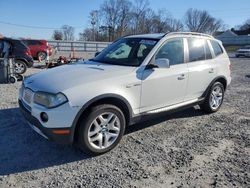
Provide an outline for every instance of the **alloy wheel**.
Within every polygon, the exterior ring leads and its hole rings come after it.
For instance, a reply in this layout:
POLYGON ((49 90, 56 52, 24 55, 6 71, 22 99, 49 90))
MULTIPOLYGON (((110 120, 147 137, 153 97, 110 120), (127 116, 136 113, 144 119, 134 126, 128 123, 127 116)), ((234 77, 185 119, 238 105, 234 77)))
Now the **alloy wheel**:
POLYGON ((107 113, 104 113, 95 118, 94 120, 91 124, 88 131, 88 140, 91 146, 96 149, 101 150, 105 149, 109 147, 116 141, 119 136, 121 128, 121 123, 119 119, 116 114, 109 112, 105 112, 107 113))
POLYGON ((221 87, 219 86, 215 86, 217 87, 214 87, 211 94, 209 103, 210 103, 211 108, 214 110, 218 109, 222 103, 223 97, 223 91, 221 87))
POLYGON ((15 62, 15 72, 19 74, 21 74, 25 69, 25 65, 23 63, 15 62))

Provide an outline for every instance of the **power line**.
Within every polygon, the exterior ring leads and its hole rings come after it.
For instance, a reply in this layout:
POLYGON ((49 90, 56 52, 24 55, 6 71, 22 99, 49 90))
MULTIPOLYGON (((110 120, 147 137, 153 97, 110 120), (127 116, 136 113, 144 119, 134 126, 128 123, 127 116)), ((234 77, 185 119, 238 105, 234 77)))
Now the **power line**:
MULTIPOLYGON (((55 30, 58 30, 62 28, 47 27, 37 26, 26 25, 20 24, 18 24, 8 22, 0 21, 0 24, 2 24, 14 26, 26 28, 39 29, 55 30)), ((72 27, 75 28, 85 28, 82 26, 75 26, 77 27, 72 27)))

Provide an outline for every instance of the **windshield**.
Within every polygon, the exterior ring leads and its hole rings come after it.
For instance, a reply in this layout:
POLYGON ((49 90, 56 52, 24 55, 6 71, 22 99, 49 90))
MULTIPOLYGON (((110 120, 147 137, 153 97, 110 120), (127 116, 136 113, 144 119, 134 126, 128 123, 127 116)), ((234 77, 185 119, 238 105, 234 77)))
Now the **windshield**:
POLYGON ((105 49, 97 56, 93 59, 92 60, 92 61, 96 61, 102 63, 118 65, 127 66, 140 66, 149 53, 151 51, 158 41, 157 39, 152 39, 132 38, 123 38, 115 42, 105 49))

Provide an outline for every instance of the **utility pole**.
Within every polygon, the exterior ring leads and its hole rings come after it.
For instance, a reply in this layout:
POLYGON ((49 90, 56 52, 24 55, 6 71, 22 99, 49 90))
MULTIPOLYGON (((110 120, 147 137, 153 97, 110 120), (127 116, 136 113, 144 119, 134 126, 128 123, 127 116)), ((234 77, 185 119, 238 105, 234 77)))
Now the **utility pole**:
POLYGON ((97 21, 97 17, 98 11, 96 10, 92 11, 91 10, 90 16, 91 14, 91 23, 93 31, 93 36, 92 40, 95 41, 96 41, 96 31, 95 30, 96 26, 95 28, 97 21))

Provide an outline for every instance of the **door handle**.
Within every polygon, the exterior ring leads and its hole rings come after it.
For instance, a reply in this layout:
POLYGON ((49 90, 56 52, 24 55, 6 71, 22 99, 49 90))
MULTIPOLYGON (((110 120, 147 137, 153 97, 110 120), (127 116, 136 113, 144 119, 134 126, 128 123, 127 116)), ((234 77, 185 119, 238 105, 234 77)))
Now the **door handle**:
POLYGON ((126 85, 126 88, 129 88, 141 86, 141 83, 133 83, 135 84, 130 84, 126 85))
POLYGON ((214 73, 214 69, 213 68, 209 70, 210 75, 212 73, 214 73))
POLYGON ((185 74, 181 74, 178 78, 178 80, 184 80, 185 78, 185 74))

